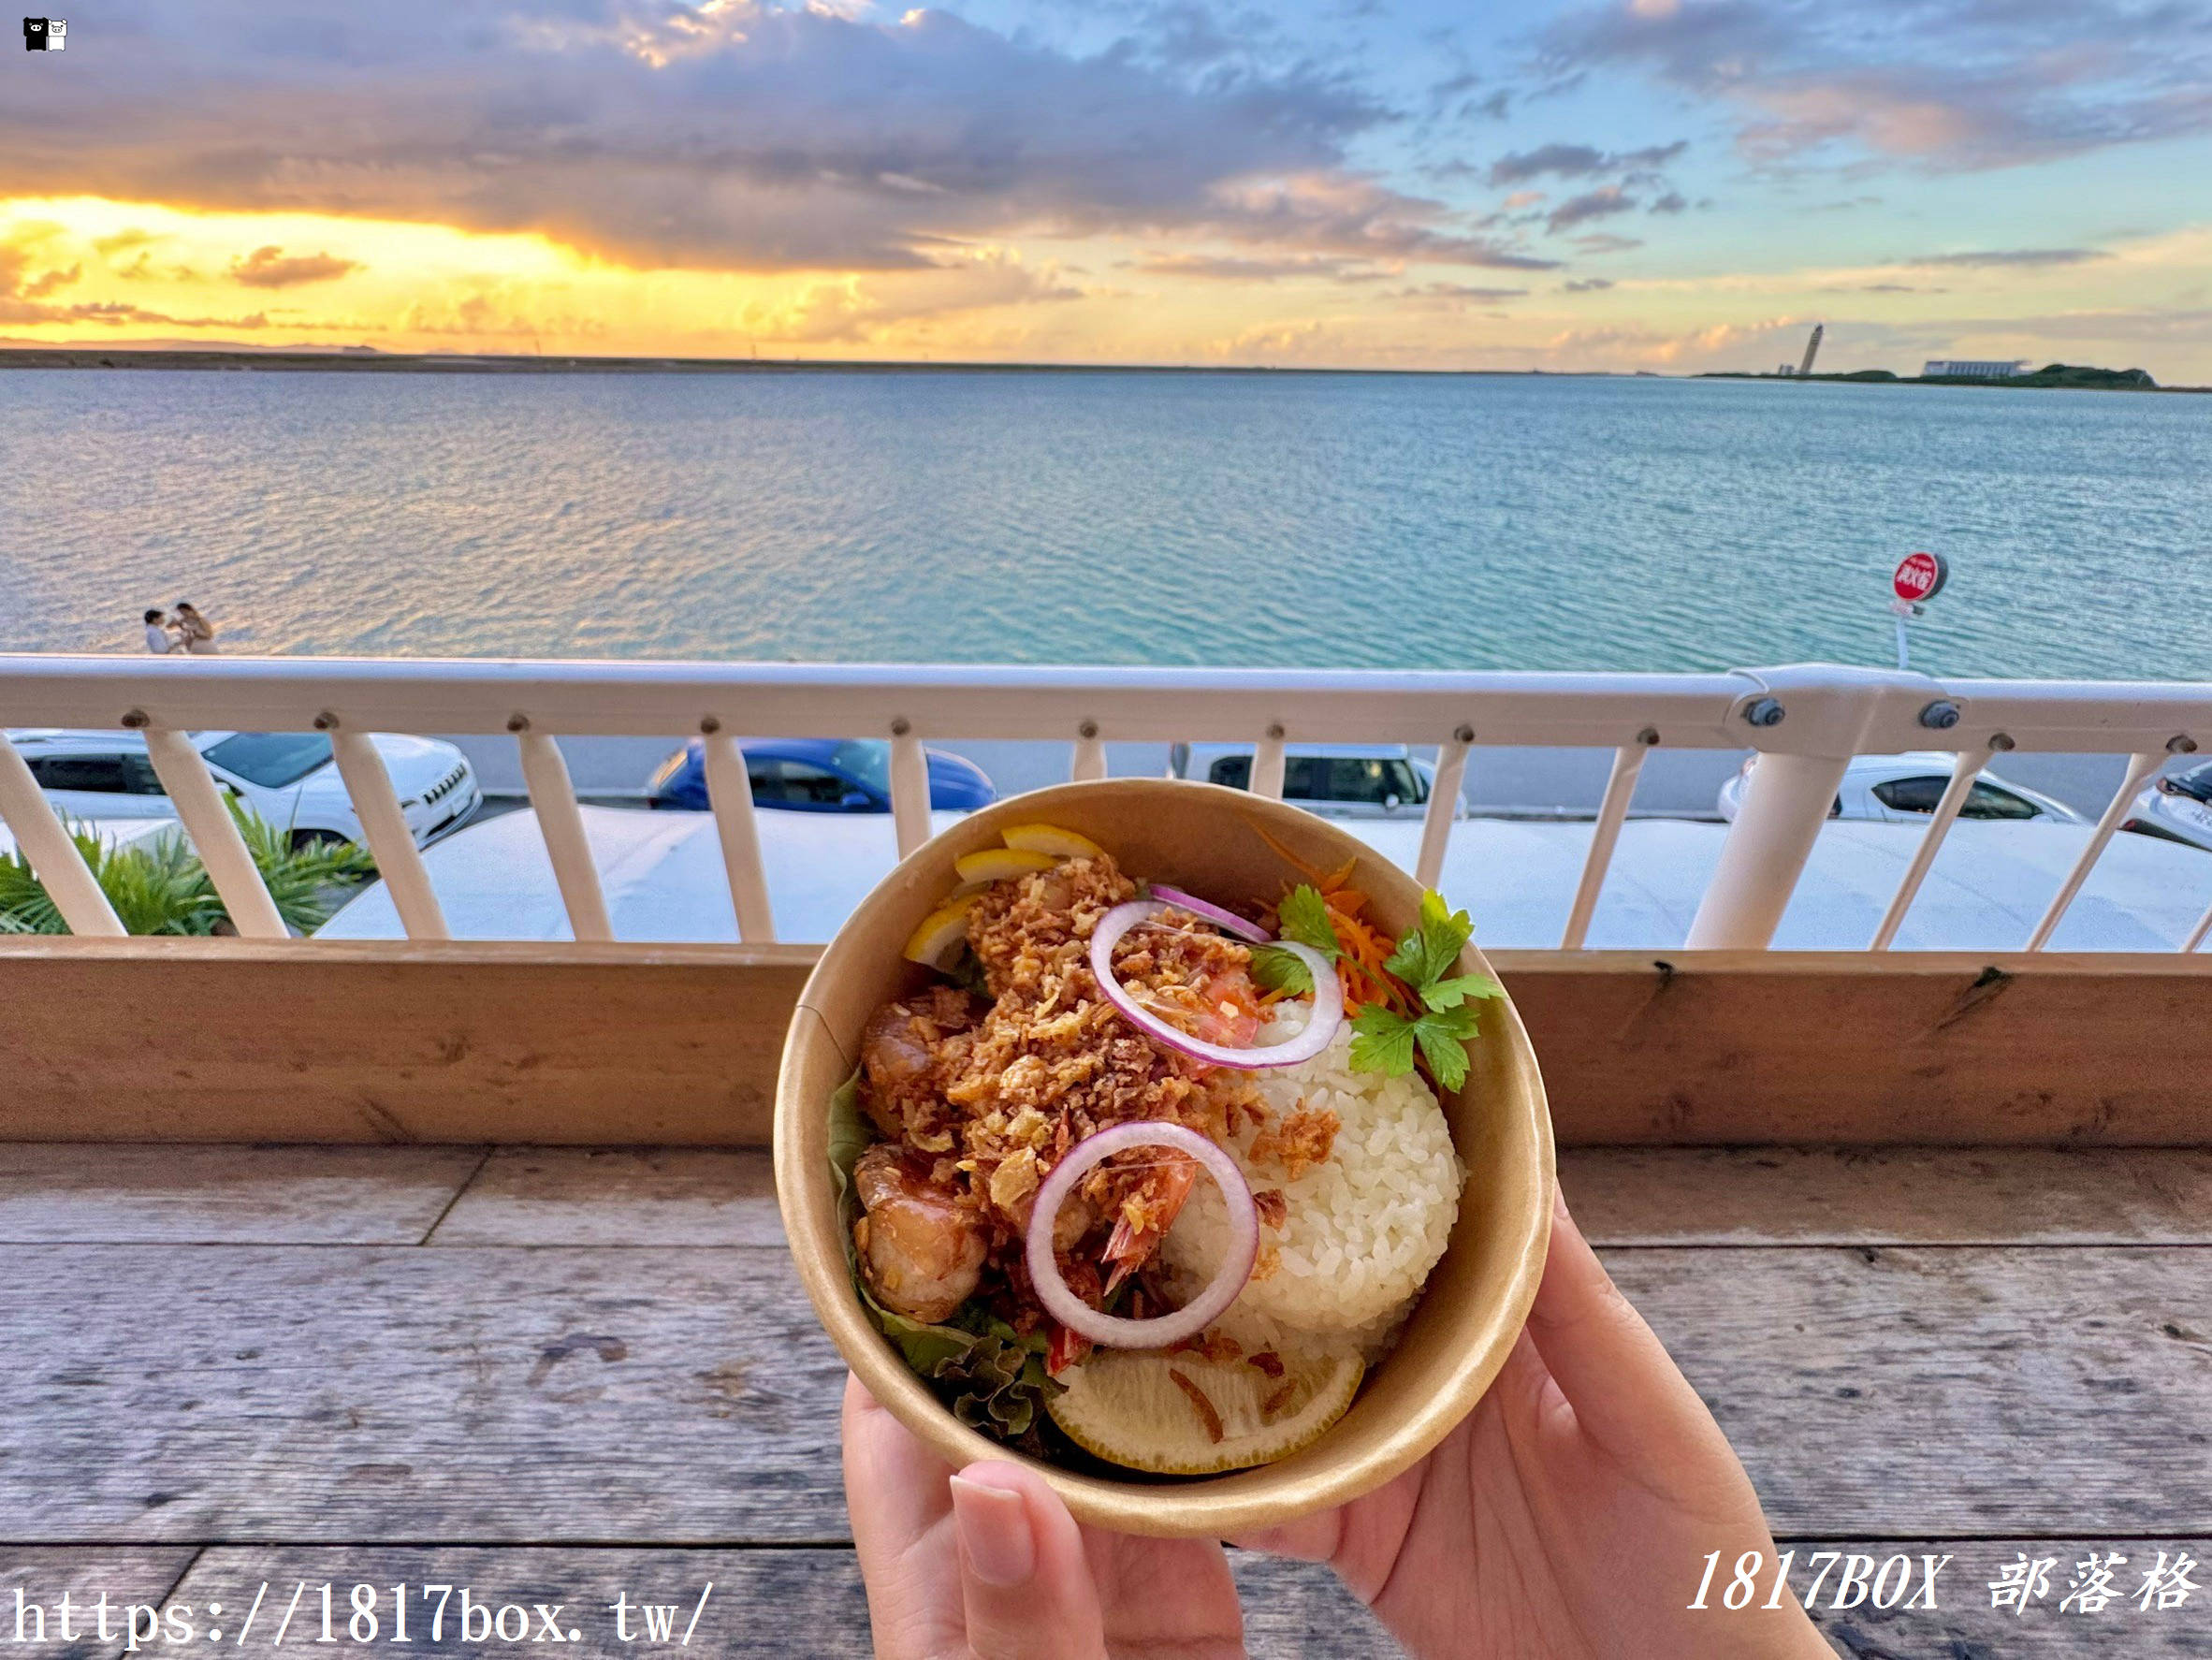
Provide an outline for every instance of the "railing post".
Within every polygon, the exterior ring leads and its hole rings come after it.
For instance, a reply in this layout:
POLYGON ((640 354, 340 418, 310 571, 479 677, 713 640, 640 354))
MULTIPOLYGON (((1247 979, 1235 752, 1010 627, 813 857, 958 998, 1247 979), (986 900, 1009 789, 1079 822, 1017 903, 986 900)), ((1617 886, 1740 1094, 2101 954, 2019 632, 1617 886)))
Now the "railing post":
POLYGON ((231 921, 242 938, 283 939, 290 934, 243 839, 240 830, 199 752, 184 733, 148 727, 144 734, 149 758, 231 921))
POLYGON ((1475 735, 1471 726, 1463 725, 1440 747, 1416 866, 1416 880, 1426 889, 1437 889, 1459 805, 1470 749, 1475 735))
POLYGON ((553 736, 530 729, 525 719, 517 715, 508 724, 516 728, 518 754, 528 791, 570 922, 573 937, 578 941, 611 941, 615 936, 566 762, 553 736))
POLYGON ((1871 952, 1888 951, 1937 854, 1986 763, 1986 754, 1979 751, 1961 751, 1956 758, 1953 775, 1933 813, 1908 868, 1869 947, 1871 952))
POLYGON ((1714 873, 1687 935, 1686 949, 1767 949, 1837 795, 1850 758, 1767 752, 1758 755, 1714 873))
POLYGON ((1086 720, 1082 722, 1073 750, 1070 776, 1071 781, 1086 781, 1108 777, 1107 762, 1098 721, 1086 720))
POLYGON ((2212 934, 2212 906, 2208 906, 2180 948, 2183 954, 2195 954, 2212 934))
POLYGON ((124 937, 126 931, 66 829, 51 807, 26 764, 5 735, 0 732, 0 819, 10 827, 21 850, 73 935, 80 937, 124 937))
POLYGON ((931 794, 926 757, 920 738, 912 732, 910 722, 903 718, 894 721, 890 761, 890 783, 898 854, 903 860, 929 840, 931 794))
POLYGON ((412 939, 447 939, 451 936, 384 763, 368 734, 336 729, 335 719, 325 715, 316 724, 330 733, 334 756, 382 878, 407 937, 412 939))
POLYGON ((1255 749, 1249 780, 1249 789, 1255 794, 1279 800, 1283 797, 1286 777, 1285 728, 1279 723, 1270 726, 1255 749))
POLYGON ((705 774, 725 864, 740 939, 754 944, 774 942, 775 934, 760 845, 756 812, 746 759, 735 737, 720 731, 719 727, 703 737, 705 774))
POLYGON ((2170 759, 2166 752, 2149 751, 2132 755, 2125 776, 2071 871, 2037 925, 2024 949, 2031 953, 2044 950, 2129 810, 2140 788, 2170 759))
POLYGON ((1593 837, 1561 942, 1562 950, 1581 950, 1647 754, 1659 736, 1653 729, 1646 728, 1635 744, 1617 749, 1608 784, 1593 830, 1593 837))

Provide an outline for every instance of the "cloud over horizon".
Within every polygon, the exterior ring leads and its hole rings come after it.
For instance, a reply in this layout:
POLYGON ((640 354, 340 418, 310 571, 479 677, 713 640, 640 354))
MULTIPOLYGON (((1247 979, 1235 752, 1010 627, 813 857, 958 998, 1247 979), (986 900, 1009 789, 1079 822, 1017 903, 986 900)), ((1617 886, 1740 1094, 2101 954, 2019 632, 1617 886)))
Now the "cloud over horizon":
POLYGON ((298 210, 434 221, 486 231, 531 230, 634 267, 758 269, 924 269, 949 245, 1017 234, 1194 234, 1257 247, 1514 267, 1518 250, 1459 226, 1447 204, 1389 188, 1350 159, 1352 142, 1390 122, 1392 110, 1344 74, 1299 62, 1281 67, 1117 50, 1082 55, 925 9, 887 23, 822 7, 793 9, 757 0, 581 0, 523 12, 489 0, 407 0, 355 13, 288 0, 214 0, 191 7, 124 0, 77 76, 34 79, 0 110, 0 194, 38 195, 63 175, 87 194, 236 210, 298 210))
MULTIPOLYGON (((1515 0, 1493 14, 1330 0, 960 1, 910 11, 866 0, 401 0, 371 10, 312 0, 114 0, 65 60, 18 66, 0 109, 0 321, 51 338, 111 341, 137 325, 394 348, 1191 362, 1239 351, 1404 366, 1723 362, 1834 308, 1833 360, 1877 366, 1890 350, 2011 354, 2006 317, 2055 318, 2053 343, 2110 315, 2117 352, 2145 317, 2201 311, 2212 245, 2212 0, 1515 0)), ((2162 378, 2212 378, 2212 354, 2185 328, 2161 337, 2162 378)))

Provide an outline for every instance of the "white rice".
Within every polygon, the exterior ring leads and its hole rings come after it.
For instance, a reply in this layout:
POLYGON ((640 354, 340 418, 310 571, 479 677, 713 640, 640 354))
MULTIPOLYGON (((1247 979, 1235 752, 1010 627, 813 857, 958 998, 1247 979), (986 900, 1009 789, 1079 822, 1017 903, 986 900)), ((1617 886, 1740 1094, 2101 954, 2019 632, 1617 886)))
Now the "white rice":
MULTIPOLYGON (((1259 1070, 1251 1074, 1275 1123, 1299 1109, 1333 1111, 1340 1122, 1330 1158, 1288 1182, 1276 1165, 1254 1165, 1249 1148, 1260 1127, 1246 1125, 1229 1148, 1256 1191, 1279 1188, 1288 1203, 1282 1229, 1261 1228, 1262 1270, 1247 1285, 1231 1315, 1259 1318, 1302 1332, 1332 1333, 1367 1350, 1386 1347, 1449 1240, 1465 1175, 1435 1095, 1417 1072, 1393 1078, 1350 1069, 1348 1026, 1323 1054, 1297 1067, 1259 1070)), ((1217 1188, 1201 1178, 1162 1247, 1170 1267, 1201 1280, 1211 1277, 1226 1245, 1226 1213, 1217 1188)), ((1283 1020, 1260 1035, 1261 1042, 1280 1041, 1291 1023, 1283 1020)))

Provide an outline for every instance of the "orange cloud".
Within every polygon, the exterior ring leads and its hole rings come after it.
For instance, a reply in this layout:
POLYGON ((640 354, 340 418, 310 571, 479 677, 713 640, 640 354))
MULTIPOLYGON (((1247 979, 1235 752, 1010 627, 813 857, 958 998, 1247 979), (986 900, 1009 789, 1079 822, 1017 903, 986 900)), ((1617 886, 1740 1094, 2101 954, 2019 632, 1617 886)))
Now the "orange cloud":
POLYGON ((335 257, 324 251, 311 255, 286 256, 278 245, 264 245, 230 266, 232 278, 243 286, 275 289, 332 280, 360 269, 359 262, 335 257))

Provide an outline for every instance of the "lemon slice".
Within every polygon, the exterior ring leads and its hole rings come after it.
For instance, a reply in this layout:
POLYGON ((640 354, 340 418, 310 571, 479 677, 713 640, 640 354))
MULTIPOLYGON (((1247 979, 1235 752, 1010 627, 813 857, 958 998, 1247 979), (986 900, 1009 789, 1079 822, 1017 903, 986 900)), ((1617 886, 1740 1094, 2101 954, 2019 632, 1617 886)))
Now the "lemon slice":
POLYGON ((955 860, 955 867, 963 882, 986 882, 1052 867, 1055 862, 1049 854, 1009 847, 984 850, 963 855, 955 860))
POLYGON ((1022 850, 1067 858, 1097 857, 1105 851, 1097 843, 1076 832, 1045 823, 1012 825, 1002 832, 1002 838, 1009 848, 1022 850))
POLYGON ((902 954, 909 960, 934 968, 939 967, 947 955, 966 936, 968 916, 976 900, 976 895, 970 894, 949 901, 933 911, 919 925, 904 946, 902 954))
POLYGON ((1348 1409, 1365 1367, 1352 1355, 1281 1355, 1285 1373, 1276 1378, 1244 1359, 1216 1362, 1195 1355, 1100 1349, 1068 1375, 1069 1388, 1050 1403, 1049 1413, 1061 1431, 1084 1449, 1112 1463, 1157 1474, 1197 1476, 1272 1463, 1313 1443, 1348 1409))

